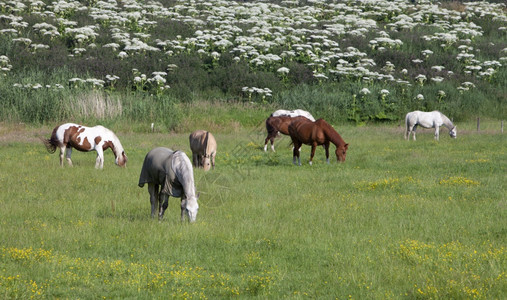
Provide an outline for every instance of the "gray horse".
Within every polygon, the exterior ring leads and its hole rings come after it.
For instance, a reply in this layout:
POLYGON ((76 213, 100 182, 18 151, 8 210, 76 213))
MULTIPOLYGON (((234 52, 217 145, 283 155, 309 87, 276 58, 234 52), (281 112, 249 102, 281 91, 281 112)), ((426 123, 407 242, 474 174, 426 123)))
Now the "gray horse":
POLYGON ((193 159, 192 159, 194 167, 202 167, 207 172, 210 168, 210 167, 214 169, 215 165, 215 158, 217 149, 217 145, 216 141, 214 137, 210 132, 203 130, 198 130, 190 134, 189 139, 190 147, 193 155, 193 159))
POLYGON ((195 221, 199 206, 197 202, 199 195, 196 195, 192 165, 187 155, 181 151, 174 151, 170 149, 162 147, 158 147, 151 150, 145 157, 139 180, 139 187, 143 187, 145 183, 148 183, 148 191, 150 195, 151 209, 151 217, 154 218, 157 210, 158 212, 158 219, 161 220, 168 205, 168 196, 181 197, 181 218, 182 222, 187 214, 190 223, 195 221))

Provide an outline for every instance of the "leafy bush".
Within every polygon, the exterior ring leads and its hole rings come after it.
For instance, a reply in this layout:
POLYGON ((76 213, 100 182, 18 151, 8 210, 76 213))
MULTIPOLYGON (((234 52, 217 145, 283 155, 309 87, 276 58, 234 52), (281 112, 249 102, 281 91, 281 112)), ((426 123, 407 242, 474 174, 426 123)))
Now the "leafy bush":
POLYGON ((507 36, 507 19, 505 5, 485 2, 468 2, 444 1, 438 6, 429 0, 412 3, 380 1, 374 6, 368 2, 328 3, 273 1, 260 3, 212 1, 207 3, 174 1, 142 3, 135 1, 125 6, 104 2, 40 3, 16 6, 14 1, 0 6, 0 37, 1 75, 6 79, 0 84, 2 99, 2 120, 21 120, 27 122, 48 122, 70 117, 89 118, 85 115, 74 114, 67 98, 101 90, 105 99, 119 99, 124 113, 114 118, 153 119, 153 113, 143 101, 175 105, 200 101, 251 101, 283 108, 308 108, 316 115, 328 118, 332 121, 351 121, 355 122, 396 120, 412 109, 430 109, 449 110, 457 119, 469 117, 472 112, 493 117, 505 116, 507 36), (40 85, 52 87, 59 86, 58 91, 37 88, 36 92, 26 90, 40 85), (132 92, 140 103, 128 102, 132 92), (129 109, 142 113, 135 116, 129 109), (369 94, 361 94, 362 89, 367 89, 369 94))

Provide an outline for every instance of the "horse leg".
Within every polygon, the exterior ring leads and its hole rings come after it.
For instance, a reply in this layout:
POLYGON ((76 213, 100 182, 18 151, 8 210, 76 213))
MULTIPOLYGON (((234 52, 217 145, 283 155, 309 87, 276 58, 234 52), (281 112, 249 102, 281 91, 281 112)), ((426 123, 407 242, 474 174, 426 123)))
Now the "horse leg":
MULTIPOLYGON (((67 147, 66 152, 66 159, 69 165, 69 166, 73 166, 73 164, 71 158, 72 151, 72 147, 68 146, 70 147, 67 147)), ((63 165, 63 160, 61 163, 62 167, 63 165)))
POLYGON ((267 146, 269 139, 269 135, 268 135, 265 140, 264 151, 265 153, 267 150, 267 146))
POLYGON ((63 167, 64 165, 64 158, 66 150, 66 147, 64 146, 62 147, 60 147, 60 152, 59 156, 60 160, 60 166, 63 167))
POLYGON ((327 143, 326 143, 323 145, 325 150, 326 158, 326 163, 329 164, 330 164, 329 157, 329 147, 330 145, 328 141, 327 143))
POLYGON ((187 200, 182 198, 181 203, 181 221, 182 223, 185 219, 186 212, 187 200))
POLYGON ((437 140, 438 142, 439 138, 439 126, 435 126, 435 140, 437 140))
POLYGON ((276 133, 271 134, 268 136, 271 144, 271 150, 274 152, 276 152, 274 146, 274 140, 278 133, 279 132, 274 132, 276 133))
POLYGON ((411 129, 411 130, 413 134, 413 140, 416 141, 416 128, 417 128, 415 124, 411 129))
POLYGON ((198 154, 193 152, 192 155, 193 166, 196 167, 198 167, 198 154))
POLYGON ((98 169, 103 169, 104 157, 102 146, 97 146, 96 149, 97 155, 95 168, 98 169))
POLYGON ((310 158, 309 164, 312 165, 313 161, 313 159, 317 145, 315 143, 313 144, 312 145, 312 146, 310 158))
POLYGON ((300 150, 301 144, 298 143, 293 141, 294 146, 293 149, 293 164, 296 165, 301 165, 300 156, 300 150), (298 162, 296 164, 296 157, 298 162))
POLYGON ((151 211, 151 218, 154 218, 157 208, 158 210, 159 194, 159 185, 151 183, 149 183, 148 186, 148 191, 150 195, 151 211))
POLYGON ((166 208, 167 210, 168 204, 169 195, 168 195, 164 193, 160 193, 159 200, 159 214, 158 219, 162 221, 166 208))
POLYGON ((202 158, 200 154, 198 152, 196 155, 196 166, 197 168, 201 168, 202 164, 202 158))

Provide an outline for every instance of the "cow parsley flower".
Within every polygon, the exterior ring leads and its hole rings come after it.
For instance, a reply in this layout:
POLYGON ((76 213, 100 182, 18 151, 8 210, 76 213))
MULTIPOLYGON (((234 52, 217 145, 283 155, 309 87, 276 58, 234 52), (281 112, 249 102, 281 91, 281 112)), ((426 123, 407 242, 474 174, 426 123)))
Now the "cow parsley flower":
POLYGON ((435 65, 437 66, 432 66, 431 69, 437 71, 435 72, 440 72, 446 68, 443 66, 435 65))
POLYGON ((365 88, 361 89, 360 93, 364 95, 370 94, 371 93, 369 89, 368 88, 365 88))
POLYGON ((426 80, 427 80, 427 77, 425 75, 421 74, 420 74, 416 76, 415 79, 420 85, 423 85, 426 80))
POLYGON ((288 74, 290 71, 290 69, 286 67, 279 67, 281 68, 277 69, 277 72, 283 74, 288 74))

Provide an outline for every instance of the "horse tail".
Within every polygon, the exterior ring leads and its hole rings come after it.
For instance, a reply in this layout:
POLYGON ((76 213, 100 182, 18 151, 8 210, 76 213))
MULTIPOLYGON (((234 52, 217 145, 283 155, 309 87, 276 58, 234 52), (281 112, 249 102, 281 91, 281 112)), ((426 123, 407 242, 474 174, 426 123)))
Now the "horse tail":
POLYGON ((409 135, 408 136, 409 132, 409 114, 411 113, 407 113, 405 117, 405 133, 404 135, 405 139, 408 139, 409 135))
POLYGON ((266 129, 268 133, 268 134, 273 133, 277 131, 278 131, 273 125, 271 122, 271 120, 273 120, 271 116, 270 118, 266 119, 266 129))
POLYGON ((52 139, 54 138, 52 137, 49 139, 45 139, 41 138, 42 142, 43 142, 48 152, 52 154, 53 153, 56 151, 57 146, 56 139, 52 139))
POLYGON ((52 133, 51 137, 49 139, 45 139, 41 138, 41 139, 45 146, 48 152, 51 153, 51 154, 55 152, 58 144, 59 144, 59 142, 56 136, 56 132, 57 128, 55 128, 52 133))

